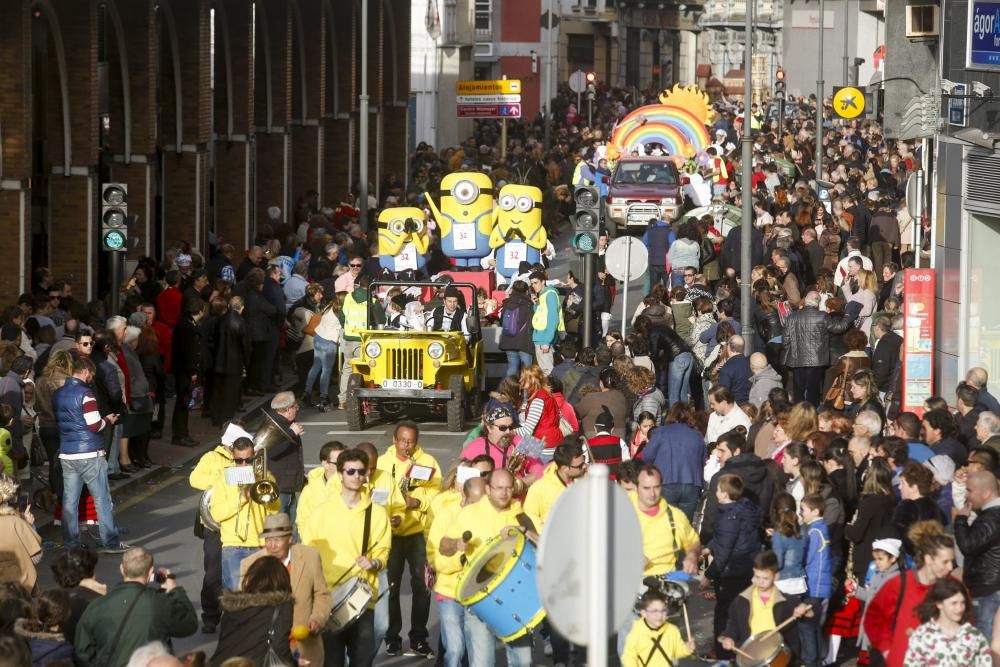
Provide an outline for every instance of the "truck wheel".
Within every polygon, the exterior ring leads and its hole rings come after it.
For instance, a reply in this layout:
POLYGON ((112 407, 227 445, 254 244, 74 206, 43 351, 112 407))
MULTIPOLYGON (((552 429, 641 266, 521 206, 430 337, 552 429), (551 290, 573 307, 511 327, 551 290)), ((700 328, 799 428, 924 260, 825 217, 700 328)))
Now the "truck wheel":
POLYGON ((362 377, 358 374, 351 374, 348 381, 347 395, 345 407, 348 429, 351 431, 363 431, 365 428, 365 423, 361 400, 356 396, 355 391, 362 385, 362 377))
POLYGON ((467 406, 470 420, 477 421, 482 418, 483 404, 483 389, 477 384, 468 396, 467 406))
POLYGON ((465 390, 464 383, 464 379, 462 375, 454 375, 450 378, 448 387, 454 397, 446 402, 447 422, 449 432, 461 432, 464 424, 464 396, 465 390))

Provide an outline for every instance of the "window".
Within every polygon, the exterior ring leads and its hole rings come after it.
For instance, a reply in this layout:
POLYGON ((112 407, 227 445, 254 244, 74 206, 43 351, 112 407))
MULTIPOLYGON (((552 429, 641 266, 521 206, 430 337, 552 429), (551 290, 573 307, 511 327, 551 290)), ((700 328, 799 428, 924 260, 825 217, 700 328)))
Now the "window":
POLYGON ((939 9, 938 5, 908 5, 906 8, 906 37, 915 37, 934 36, 938 35, 939 9))
POLYGON ((570 72, 577 70, 590 71, 594 70, 594 39, 593 35, 585 34, 569 34, 567 46, 567 59, 570 72))
POLYGON ((477 37, 482 37, 491 38, 492 29, 492 0, 475 0, 474 11, 474 16, 475 28, 477 37))

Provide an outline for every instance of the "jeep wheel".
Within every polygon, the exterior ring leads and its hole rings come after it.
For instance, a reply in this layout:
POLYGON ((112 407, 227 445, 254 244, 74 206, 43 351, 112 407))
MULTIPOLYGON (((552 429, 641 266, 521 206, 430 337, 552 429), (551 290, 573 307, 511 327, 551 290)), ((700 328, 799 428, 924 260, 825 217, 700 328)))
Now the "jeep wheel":
POLYGON ((448 387, 452 394, 453 398, 449 399, 446 404, 447 420, 448 430, 451 432, 461 432, 464 425, 464 379, 462 375, 453 375, 449 381, 448 387))
POLYGON ((361 386, 362 380, 360 374, 351 374, 348 381, 347 395, 345 407, 348 429, 351 431, 363 431, 365 427, 363 409, 361 401, 355 394, 355 390, 361 386))
POLYGON ((481 385, 485 383, 480 380, 469 395, 466 405, 469 419, 475 421, 479 421, 482 417, 483 406, 484 404, 483 399, 484 389, 481 385))

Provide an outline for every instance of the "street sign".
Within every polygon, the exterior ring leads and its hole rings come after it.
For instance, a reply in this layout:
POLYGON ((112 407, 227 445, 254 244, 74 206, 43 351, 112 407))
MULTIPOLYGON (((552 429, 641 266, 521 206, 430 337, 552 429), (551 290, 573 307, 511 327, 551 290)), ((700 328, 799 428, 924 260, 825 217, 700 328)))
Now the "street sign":
POLYGON ((577 644, 587 645, 598 632, 605 640, 629 619, 640 587, 644 560, 641 548, 642 536, 635 509, 625 493, 608 479, 606 465, 591 465, 587 476, 575 482, 558 497, 548 517, 541 535, 537 561, 538 590, 549 621, 562 636, 577 644), (595 623, 594 612, 604 617, 595 623), (607 591, 597 591, 606 586, 607 591))
POLYGON ((967 93, 967 87, 965 83, 955 85, 951 93, 952 97, 948 99, 948 123, 953 126, 964 127, 967 125, 968 112, 968 98, 964 97, 967 93))
POLYGON ((576 70, 569 76, 568 84, 572 92, 579 94, 583 93, 586 89, 587 85, 586 74, 583 70, 576 70))
POLYGON ((972 0, 968 6, 968 20, 965 28, 968 32, 967 47, 967 59, 966 64, 968 68, 978 70, 1000 70, 1000 21, 997 16, 1000 12, 1000 4, 993 2, 981 2, 977 0, 972 0))
POLYGON ((521 95, 515 94, 485 94, 481 95, 458 95, 456 100, 458 104, 509 104, 521 102, 521 95))
MULTIPOLYGON (((935 269, 905 269, 904 274, 904 330, 902 356, 903 390, 902 411, 915 413, 919 418, 924 412, 924 401, 934 394, 935 269)), ((920 221, 915 219, 914 224, 919 225, 920 221)))
POLYGON ((547 30, 550 26, 549 22, 551 19, 551 28, 557 28, 560 22, 560 16, 553 11, 550 18, 550 12, 547 10, 540 15, 540 27, 547 30))
POLYGON ((492 94, 515 95, 520 95, 522 91, 521 81, 517 79, 503 79, 499 80, 481 80, 459 81, 456 85, 456 95, 488 95, 492 94))
POLYGON ((521 104, 458 104, 458 117, 463 118, 521 118, 521 104))
POLYGON ((862 115, 865 110, 865 96, 863 92, 856 88, 852 87, 835 88, 833 99, 833 108, 838 117, 846 119, 852 119, 862 115))
POLYGON ((605 263, 609 273, 617 280, 627 282, 643 278, 648 266, 648 251, 642 241, 626 234, 616 239, 609 244, 605 256, 605 263))

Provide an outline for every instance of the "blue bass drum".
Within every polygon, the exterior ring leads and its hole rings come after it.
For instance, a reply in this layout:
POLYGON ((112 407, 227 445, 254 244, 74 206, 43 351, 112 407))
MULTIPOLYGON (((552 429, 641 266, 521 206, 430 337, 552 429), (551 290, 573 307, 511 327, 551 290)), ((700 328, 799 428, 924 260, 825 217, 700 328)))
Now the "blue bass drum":
POLYGON ((458 582, 458 602, 468 608, 494 632, 503 642, 510 642, 523 636, 540 624, 545 615, 537 588, 536 559, 536 547, 519 532, 509 537, 496 537, 483 545, 473 556, 458 582))

